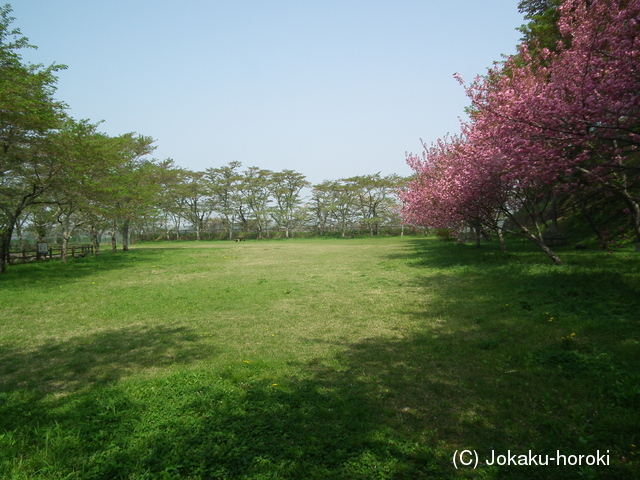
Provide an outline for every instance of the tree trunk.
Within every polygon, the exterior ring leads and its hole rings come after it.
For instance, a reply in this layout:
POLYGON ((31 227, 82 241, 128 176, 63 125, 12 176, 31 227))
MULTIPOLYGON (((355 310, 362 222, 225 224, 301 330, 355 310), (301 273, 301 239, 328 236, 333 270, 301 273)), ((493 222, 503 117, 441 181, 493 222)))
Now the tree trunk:
POLYGON ((179 241, 180 239, 180 232, 181 220, 179 215, 176 215, 174 218, 174 224, 176 231, 176 241, 179 241))
POLYGON ((69 238, 66 234, 66 232, 63 232, 61 250, 61 262, 66 264, 67 262, 67 254, 68 248, 69 238))
POLYGON ((11 228, 7 228, 0 233, 0 274, 5 273, 9 263, 10 255, 10 241, 12 232, 11 228))
POLYGON ((15 229, 18 236, 20 250, 22 251, 26 250, 26 247, 22 233, 21 222, 16 222, 16 224, 15 229))
POLYGON ((112 253, 117 253, 117 223, 115 220, 113 223, 111 238, 113 240, 111 241, 112 245, 112 253))
POLYGON ((581 195, 577 195, 577 203, 580 210, 582 214, 585 218, 598 238, 600 245, 603 250, 609 250, 609 246, 606 238, 598 226, 593 217, 588 211, 584 200, 581 195))
POLYGON ((22 211, 18 210, 15 216, 9 214, 7 215, 6 224, 0 231, 0 274, 5 273, 10 261, 10 251, 12 235, 16 220, 22 211))
POLYGON ((91 227, 90 235, 91 241, 93 248, 93 252, 96 256, 100 255, 100 244, 98 238, 98 230, 93 227, 91 227))
POLYGON ((522 229, 526 236, 542 249, 545 254, 557 265, 562 265, 563 263, 559 257, 547 246, 542 238, 535 235, 525 227, 521 226, 522 229))
POLYGON ((165 213, 164 218, 164 227, 165 231, 166 241, 170 241, 170 234, 169 221, 168 214, 165 213))
POLYGON ((640 205, 629 198, 627 202, 630 208, 630 212, 632 217, 632 223, 635 235, 636 236, 635 249, 636 252, 640 252, 640 205))
POLYGON ((259 215, 256 215, 256 223, 257 235, 257 239, 262 239, 263 237, 263 227, 259 215))
POLYGON ((543 242, 540 242, 539 246, 550 259, 557 265, 562 265, 563 263, 559 257, 543 242))
POLYGON ((123 240, 122 241, 122 248, 123 252, 127 252, 129 249, 129 234, 130 220, 126 219, 123 224, 122 233, 123 240))
POLYGON ((69 230, 68 224, 64 224, 62 234, 61 257, 61 262, 67 264, 67 254, 69 241, 71 236, 71 232, 69 230))
POLYGON ((509 211, 502 212, 509 217, 513 223, 519 227, 521 231, 520 233, 512 232, 522 237, 523 236, 531 240, 557 265, 562 265, 563 263, 559 257, 545 244, 539 225, 535 222, 536 231, 539 233, 536 235, 528 229, 525 225, 520 223, 509 211))
POLYGON ((61 263, 67 263, 67 259, 68 245, 72 234, 72 230, 70 224, 70 213, 65 215, 64 220, 61 222, 62 226, 62 234, 61 257, 61 263))
POLYGON ((506 252, 506 246, 502 229, 498 228, 496 230, 497 235, 499 239, 500 247, 502 252, 506 252))

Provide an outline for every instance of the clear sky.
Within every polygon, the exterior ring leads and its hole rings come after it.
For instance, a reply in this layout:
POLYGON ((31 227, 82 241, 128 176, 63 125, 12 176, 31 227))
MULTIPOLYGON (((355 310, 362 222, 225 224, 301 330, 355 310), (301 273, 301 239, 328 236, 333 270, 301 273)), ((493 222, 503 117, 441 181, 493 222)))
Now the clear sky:
POLYGON ((133 131, 156 138, 155 158, 173 158, 179 166, 198 171, 235 161, 272 170, 292 169, 306 175, 312 182, 372 173, 410 175, 404 152, 421 152, 420 138, 429 143, 449 133, 457 133, 468 101, 461 86, 452 77, 458 71, 468 82, 505 54, 514 53, 521 34, 515 29, 525 21, 517 10, 517 0, 153 0, 10 0, 17 26, 39 50, 24 52, 23 58, 33 63, 63 63, 69 67, 59 75, 57 98, 70 105, 70 113, 75 119, 104 120, 100 130, 112 135, 133 131))

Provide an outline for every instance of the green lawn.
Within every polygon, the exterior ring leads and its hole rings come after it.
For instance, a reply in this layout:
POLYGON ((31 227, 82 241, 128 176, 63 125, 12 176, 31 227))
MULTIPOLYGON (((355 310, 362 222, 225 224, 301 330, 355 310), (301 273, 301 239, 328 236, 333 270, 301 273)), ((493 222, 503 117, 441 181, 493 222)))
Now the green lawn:
POLYGON ((135 245, 130 253, 75 259, 66 265, 56 262, 12 266, 0 281, 0 479, 193 479, 226 478, 357 479, 476 478, 485 479, 640 478, 640 255, 629 252, 559 251, 567 265, 556 267, 533 248, 514 241, 507 256, 491 243, 480 249, 431 239, 404 238, 168 243, 135 245), (484 459, 511 454, 588 455, 608 453, 607 466, 507 466, 485 465, 484 459), (477 450, 478 467, 455 469, 451 461, 456 450, 477 450))

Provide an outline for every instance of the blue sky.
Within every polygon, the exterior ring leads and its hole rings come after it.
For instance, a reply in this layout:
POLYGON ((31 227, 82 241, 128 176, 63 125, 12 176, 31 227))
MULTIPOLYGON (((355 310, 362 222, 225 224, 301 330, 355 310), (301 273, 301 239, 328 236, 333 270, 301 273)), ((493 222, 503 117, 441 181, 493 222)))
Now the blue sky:
POLYGON ((313 182, 372 173, 409 175, 404 153, 421 151, 420 138, 429 143, 449 133, 457 133, 468 101, 452 74, 459 72, 468 82, 505 54, 514 53, 521 34, 515 29, 524 22, 515 0, 420 0, 209 0, 111 0, 102 2, 85 0, 13 0, 14 24, 39 50, 24 52, 23 58, 33 63, 65 63, 69 68, 59 74, 57 98, 66 102, 74 119, 105 120, 100 129, 112 135, 133 131, 156 138, 155 158, 173 158, 178 165, 197 171, 235 161, 272 170, 292 169, 304 174, 313 182))

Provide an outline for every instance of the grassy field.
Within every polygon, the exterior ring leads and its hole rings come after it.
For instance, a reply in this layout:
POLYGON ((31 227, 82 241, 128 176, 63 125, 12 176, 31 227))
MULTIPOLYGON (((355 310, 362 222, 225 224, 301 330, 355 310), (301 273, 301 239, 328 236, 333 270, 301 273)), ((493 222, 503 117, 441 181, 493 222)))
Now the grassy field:
POLYGON ((128 253, 75 259, 66 265, 56 262, 12 266, 0 283, 0 478, 15 479, 316 479, 550 479, 575 478, 640 479, 640 255, 629 252, 560 251, 567 264, 558 268, 530 246, 515 242, 506 256, 490 243, 481 249, 429 239, 404 237, 376 239, 163 243, 136 246, 128 253), (565 466, 488 465, 492 455, 531 454, 555 456, 558 450, 565 456, 606 454, 607 464, 565 466), (455 451, 476 450, 479 465, 456 469, 452 463, 455 451))

